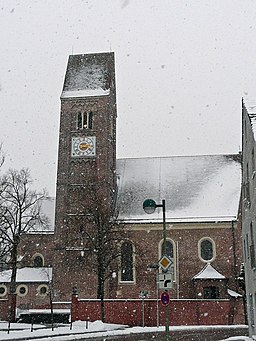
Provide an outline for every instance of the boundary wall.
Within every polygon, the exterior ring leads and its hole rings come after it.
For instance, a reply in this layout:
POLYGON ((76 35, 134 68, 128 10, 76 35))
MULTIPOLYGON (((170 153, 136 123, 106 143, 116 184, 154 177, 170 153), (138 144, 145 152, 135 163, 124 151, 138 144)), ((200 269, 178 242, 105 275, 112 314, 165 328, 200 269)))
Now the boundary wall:
MULTIPOLYGON (((174 326, 185 325, 220 325, 245 324, 243 301, 241 298, 233 299, 213 300, 183 299, 175 300, 171 300, 167 308, 168 312, 169 324, 174 326)), ((124 324, 131 326, 150 326, 165 325, 165 319, 166 307, 162 304, 160 300, 152 299, 144 299, 108 299, 104 300, 105 312, 105 322, 109 323, 124 324)), ((101 302, 97 299, 79 299, 77 294, 72 295, 71 312, 71 322, 79 320, 86 321, 93 321, 101 319, 101 302)), ((8 299, 0 299, 0 320, 8 321, 10 304, 12 298, 10 294, 8 299)), ((67 308, 67 302, 53 302, 55 308, 67 308)), ((46 309, 50 307, 37 307, 46 309)))
MULTIPOLYGON (((178 300, 171 300, 168 306, 168 310, 169 324, 177 326, 182 325, 221 325, 244 324, 244 312, 242 299, 205 300, 189 299, 180 299, 178 300)), ((165 319, 166 307, 162 304, 160 300, 152 299, 104 299, 105 315, 105 323, 125 324, 131 326, 157 326, 157 319, 160 325, 165 325, 165 319), (157 317, 157 310, 158 312, 158 320, 157 317)), ((72 296, 71 313, 71 320, 93 321, 101 319, 101 302, 97 299, 80 299, 76 294, 72 296)))
POLYGON ((5 299, 0 299, 0 320, 7 321, 9 320, 10 314, 11 297, 9 297, 5 299))

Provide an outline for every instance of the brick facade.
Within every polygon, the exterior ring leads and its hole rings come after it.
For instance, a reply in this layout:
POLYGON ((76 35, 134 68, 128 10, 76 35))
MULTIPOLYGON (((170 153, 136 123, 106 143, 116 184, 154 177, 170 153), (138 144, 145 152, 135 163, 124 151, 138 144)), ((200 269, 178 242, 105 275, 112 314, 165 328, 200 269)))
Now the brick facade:
MULTIPOLYGON (((205 263, 200 259, 198 243, 202 238, 207 237, 211 238, 215 242, 216 254, 215 260, 211 264, 227 278, 227 287, 237 290, 237 285, 235 278, 238 276, 241 262, 241 232, 239 226, 235 223, 224 223, 220 224, 212 223, 206 224, 167 224, 167 238, 169 238, 175 243, 175 254, 174 261, 175 269, 174 286, 171 292, 171 296, 175 298, 198 298, 196 292, 192 278, 204 267, 205 263), (234 259, 234 252, 236 256, 234 259)), ((144 225, 136 226, 128 225, 128 239, 134 241, 136 258, 135 262, 136 266, 135 276, 136 280, 135 283, 117 283, 120 279, 120 274, 115 279, 111 279, 111 287, 115 288, 110 297, 123 298, 138 298, 141 291, 148 291, 151 297, 155 297, 156 293, 156 274, 155 270, 147 268, 149 264, 156 263, 160 257, 159 249, 159 245, 162 240, 162 225, 144 225)), ((227 290, 222 292, 221 298, 227 298, 227 290)))

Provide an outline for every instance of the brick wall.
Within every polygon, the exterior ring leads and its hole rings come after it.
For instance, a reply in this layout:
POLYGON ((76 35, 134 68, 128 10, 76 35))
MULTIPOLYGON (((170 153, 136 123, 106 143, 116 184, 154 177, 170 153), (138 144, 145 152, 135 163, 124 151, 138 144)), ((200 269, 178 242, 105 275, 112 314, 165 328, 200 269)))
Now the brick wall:
MULTIPOLYGON (((39 288, 41 284, 46 285, 48 285, 48 283, 28 283, 24 282, 26 283, 17 283, 17 289, 19 285, 25 286, 28 290, 25 296, 19 296, 19 294, 15 295, 16 297, 16 308, 23 310, 38 308, 48 307, 50 305, 49 296, 47 295, 39 295, 39 288)), ((0 318, 2 318, 1 312, 6 310, 5 305, 9 305, 6 302, 11 299, 10 298, 10 294, 6 294, 1 300, 0 298, 0 318)), ((4 283, 7 287, 7 291, 9 292, 9 283, 4 283)), ((5 313, 3 313, 3 316, 5 316, 5 313)))
POLYGON ((9 301, 6 297, 6 299, 0 299, 0 320, 6 321, 8 320, 9 306, 9 301))
MULTIPOLYGON (((169 325, 215 325, 244 324, 244 317, 241 313, 243 309, 243 303, 241 299, 235 300, 171 300, 168 306, 169 325)), ((105 300, 105 321, 109 323, 126 324, 132 326, 157 326, 157 301, 153 299, 139 299, 121 299, 117 300, 105 300), (143 305, 144 307, 144 324, 143 321, 143 305)), ((79 300, 77 296, 73 295, 71 311, 72 317, 72 321, 83 320, 95 321, 100 319, 100 300, 79 300)), ((165 309, 160 300, 158 305, 159 311, 159 325, 165 325, 165 309)))

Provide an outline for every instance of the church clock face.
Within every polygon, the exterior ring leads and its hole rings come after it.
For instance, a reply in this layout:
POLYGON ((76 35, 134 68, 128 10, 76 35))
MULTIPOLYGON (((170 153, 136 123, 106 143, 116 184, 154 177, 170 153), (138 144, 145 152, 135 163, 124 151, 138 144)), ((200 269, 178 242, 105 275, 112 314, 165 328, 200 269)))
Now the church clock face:
POLYGON ((96 138, 97 137, 93 136, 85 137, 72 137, 72 145, 71 156, 74 157, 88 157, 95 156, 96 154, 96 138))

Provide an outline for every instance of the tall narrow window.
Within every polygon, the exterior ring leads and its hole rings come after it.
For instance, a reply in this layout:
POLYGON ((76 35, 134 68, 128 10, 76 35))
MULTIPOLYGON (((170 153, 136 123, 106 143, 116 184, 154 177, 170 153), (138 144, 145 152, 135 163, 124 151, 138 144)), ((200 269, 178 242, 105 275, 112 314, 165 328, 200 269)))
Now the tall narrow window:
POLYGON ((160 268, 159 269, 160 274, 161 272, 166 273, 164 272, 172 273, 174 281, 176 278, 176 261, 175 254, 176 251, 175 246, 175 242, 168 238, 166 238, 166 254, 165 252, 164 241, 162 240, 160 241, 159 246, 159 254, 158 256, 160 260, 165 254, 171 261, 172 261, 170 266, 165 270, 164 270, 160 268))
POLYGON ((249 253, 250 255, 249 246, 249 237, 247 233, 246 236, 246 243, 247 257, 248 261, 250 257, 249 253))
POLYGON ((125 281, 125 282, 129 281, 129 282, 134 280, 133 271, 133 246, 131 242, 127 241, 121 245, 121 281, 125 281))
POLYGON ((249 166, 247 162, 246 169, 246 176, 245 191, 245 196, 248 202, 250 202, 250 191, 249 184, 250 186, 249 173, 249 166))
POLYGON ((252 172, 256 171, 255 170, 255 160, 254 147, 252 150, 252 172))
POLYGON ((250 226, 250 235, 251 239, 250 250, 251 268, 255 268, 256 266, 255 251, 254 238, 253 229, 253 225, 251 221, 250 226))
POLYGON ((249 305, 249 323, 252 324, 250 325, 254 327, 254 309, 253 300, 253 296, 250 292, 249 297, 249 303, 248 301, 249 305))
POLYGON ((83 129, 83 114, 79 112, 77 115, 77 129, 83 129))
POLYGON ((92 129, 93 127, 93 113, 91 112, 89 112, 88 117, 88 129, 92 129))
POLYGON ((79 112, 77 115, 77 129, 81 130, 84 129, 92 129, 93 127, 93 114, 92 112, 86 113, 88 112, 79 112))
MULTIPOLYGON (((173 244, 170 240, 166 240, 166 254, 169 258, 173 259, 174 254, 173 249, 173 244)), ((164 254, 164 243, 162 243, 161 248, 161 256, 165 255, 164 254)))
POLYGON ((205 261, 211 261, 214 257, 214 244, 212 240, 207 238, 205 238, 199 241, 199 254, 201 259, 205 261))
POLYGON ((247 251, 246 242, 244 238, 243 242, 244 248, 244 256, 246 262, 247 256, 247 251))

